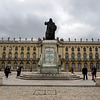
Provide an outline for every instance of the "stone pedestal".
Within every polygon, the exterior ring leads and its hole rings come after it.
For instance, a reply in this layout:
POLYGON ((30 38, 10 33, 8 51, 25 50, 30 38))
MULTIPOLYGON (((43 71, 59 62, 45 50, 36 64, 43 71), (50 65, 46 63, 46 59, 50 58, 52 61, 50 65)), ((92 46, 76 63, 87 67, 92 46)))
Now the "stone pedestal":
POLYGON ((0 78, 0 85, 3 85, 3 80, 4 79, 0 78))
POLYGON ((60 64, 60 61, 58 57, 58 53, 57 42, 56 40, 44 40, 42 43, 42 51, 40 60, 38 64, 39 65, 38 70, 39 73, 42 74, 59 74, 59 72, 60 66, 59 68, 60 64))
POLYGON ((99 87, 100 87, 100 77, 96 77, 96 86, 99 87))

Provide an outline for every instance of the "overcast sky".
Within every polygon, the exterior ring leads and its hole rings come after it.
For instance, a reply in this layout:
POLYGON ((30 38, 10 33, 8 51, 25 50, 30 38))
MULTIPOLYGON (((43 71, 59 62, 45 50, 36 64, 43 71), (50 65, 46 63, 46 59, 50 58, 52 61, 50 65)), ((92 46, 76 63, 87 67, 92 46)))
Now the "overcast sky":
POLYGON ((100 0, 0 0, 0 40, 3 36, 4 39, 7 39, 9 36, 12 40, 15 37, 17 40, 20 36, 23 39, 28 38, 29 40, 32 36, 34 40, 35 39, 41 38, 45 36, 46 27, 44 24, 44 22, 49 20, 51 17, 57 26, 57 30, 55 33, 56 37, 63 38, 64 40, 68 40, 68 38, 72 38, 70 39, 73 40, 76 38, 78 40, 80 40, 80 38, 83 38, 83 40, 94 38, 94 40, 100 39, 100 0))

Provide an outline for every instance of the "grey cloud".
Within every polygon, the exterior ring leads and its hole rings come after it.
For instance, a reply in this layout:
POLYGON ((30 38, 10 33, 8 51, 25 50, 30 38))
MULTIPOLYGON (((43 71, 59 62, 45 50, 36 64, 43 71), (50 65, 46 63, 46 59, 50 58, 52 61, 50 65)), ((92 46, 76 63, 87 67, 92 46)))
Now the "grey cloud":
POLYGON ((99 28, 100 24, 100 19, 99 21, 100 16, 99 12, 100 6, 100 1, 98 0, 56 0, 49 0, 51 1, 43 0, 6 0, 8 1, 2 0, 0 3, 0 35, 5 38, 9 37, 14 38, 12 37, 20 38, 18 37, 27 38, 25 37, 30 38, 32 37, 36 39, 39 37, 44 37, 45 33, 46 27, 44 24, 44 22, 49 20, 50 16, 54 21, 57 26, 56 36, 62 38, 66 39, 66 37, 74 39, 75 38, 90 38, 93 36, 96 40, 100 35, 99 36, 100 30, 99 28), (92 35, 95 33, 97 35, 92 35), (75 25, 79 24, 78 25, 78 26, 75 25))

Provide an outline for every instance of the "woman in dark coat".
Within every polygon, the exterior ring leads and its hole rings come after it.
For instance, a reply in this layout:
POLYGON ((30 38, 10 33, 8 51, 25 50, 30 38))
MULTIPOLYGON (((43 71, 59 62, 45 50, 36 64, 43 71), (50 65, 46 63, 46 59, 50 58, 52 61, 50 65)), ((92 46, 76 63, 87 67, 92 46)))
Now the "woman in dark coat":
POLYGON ((10 72, 10 69, 8 65, 5 69, 5 75, 7 79, 10 72))

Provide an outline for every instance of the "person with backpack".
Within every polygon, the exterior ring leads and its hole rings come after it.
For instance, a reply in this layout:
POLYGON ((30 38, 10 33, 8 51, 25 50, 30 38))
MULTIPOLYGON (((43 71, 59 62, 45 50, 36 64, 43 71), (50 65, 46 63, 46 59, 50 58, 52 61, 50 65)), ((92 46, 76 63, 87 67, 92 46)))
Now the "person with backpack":
POLYGON ((92 80, 94 80, 95 82, 96 74, 97 70, 95 66, 92 68, 92 80))

